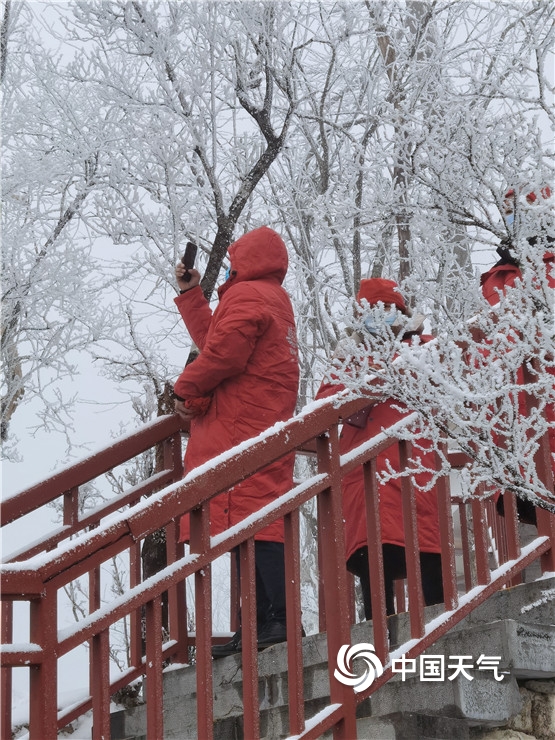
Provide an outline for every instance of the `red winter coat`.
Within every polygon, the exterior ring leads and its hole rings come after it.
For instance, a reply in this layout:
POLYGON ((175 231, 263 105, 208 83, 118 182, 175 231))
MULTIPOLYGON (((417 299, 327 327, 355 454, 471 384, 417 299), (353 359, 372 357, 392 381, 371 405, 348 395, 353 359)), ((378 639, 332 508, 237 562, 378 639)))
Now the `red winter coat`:
MULTIPOLYGON (((187 472, 236 445, 257 435, 277 422, 290 418, 295 410, 299 376, 296 332, 293 311, 289 297, 281 285, 288 267, 287 250, 281 237, 268 227, 262 227, 246 234, 229 247, 232 275, 218 290, 219 303, 213 315, 199 285, 174 299, 191 337, 200 350, 199 357, 185 368, 175 384, 175 394, 185 400, 211 396, 211 402, 205 415, 193 418, 184 463, 187 472)), ((211 535, 216 534, 237 523, 291 488, 294 459, 292 455, 274 463, 212 500, 210 504, 211 535)), ((283 520, 270 525, 257 535, 259 540, 283 541, 283 520)), ((180 535, 182 541, 189 540, 189 515, 181 518, 180 535)))
MULTIPOLYGON (((521 280, 522 276, 520 268, 513 264, 508 263, 506 264, 498 264, 494 266, 489 270, 481 275, 480 282, 483 294, 485 298, 492 306, 498 304, 500 299, 499 295, 504 293, 507 287, 514 287, 515 281, 521 280)), ((546 269, 549 287, 555 288, 555 253, 545 252, 543 259, 546 269)))
MULTIPOLYGON (((345 523, 345 551, 346 561, 359 548, 367 545, 365 497, 362 467, 358 467, 346 476, 342 481, 343 515, 345 523)), ((402 410, 402 405, 395 401, 388 399, 372 406, 364 429, 344 423, 340 437, 340 451, 343 455, 408 415, 410 410, 402 410)), ((405 547, 402 507, 401 480, 393 479, 384 484, 379 484, 380 512, 382 542, 405 547)), ((423 491, 416 488, 417 523, 419 544, 421 552, 441 553, 436 489, 423 491)), ((395 440, 391 440, 393 445, 377 456, 377 472, 388 470, 388 462, 395 471, 400 471, 399 450, 395 440)), ((427 439, 419 438, 414 446, 414 456, 420 458, 427 468, 435 468, 435 456, 427 439)), ((345 387, 338 383, 324 381, 317 394, 316 399, 327 397, 340 391, 345 387)), ((418 485, 423 486, 430 480, 430 474, 418 473, 414 477, 418 485)), ((429 341, 432 337, 421 337, 421 342, 429 341)))
MULTIPOLYGON (((504 294, 507 288, 514 287, 516 282, 522 279, 520 267, 510 264, 497 264, 481 275, 480 282, 483 295, 490 305, 494 306, 499 303, 500 295, 504 294)), ((542 258, 545 265, 548 285, 551 289, 555 288, 555 254, 547 251, 542 258)), ((555 455, 555 408, 550 403, 546 408, 546 417, 550 423, 549 433, 550 451, 555 455)), ((526 406, 522 398, 520 404, 520 414, 526 415, 526 406)), ((523 382, 522 368, 518 373, 519 383, 523 382)), ((554 375, 555 371, 549 367, 547 371, 554 375)))

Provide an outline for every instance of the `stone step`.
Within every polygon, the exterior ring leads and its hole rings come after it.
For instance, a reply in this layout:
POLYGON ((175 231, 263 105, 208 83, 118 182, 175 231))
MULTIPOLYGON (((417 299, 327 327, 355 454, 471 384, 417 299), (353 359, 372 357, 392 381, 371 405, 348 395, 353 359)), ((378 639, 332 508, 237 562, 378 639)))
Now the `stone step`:
POLYGON ((434 716, 410 712, 398 712, 380 717, 367 717, 357 720, 357 728, 358 740, 469 740, 469 729, 465 720, 457 718, 434 716))
POLYGON ((511 620, 500 620, 491 623, 449 633, 423 654, 445 656, 445 680, 428 682, 412 676, 403 681, 401 674, 397 674, 371 697, 371 712, 373 716, 389 715, 394 712, 417 712, 448 717, 462 717, 471 725, 501 725, 520 711, 521 701, 517 679, 532 678, 550 678, 555 676, 555 626, 530 624, 511 620), (457 660, 449 661, 449 656, 471 656, 474 669, 458 676, 456 680, 449 680, 448 663, 456 664, 457 660), (496 680, 493 670, 477 669, 476 662, 481 654, 489 658, 499 656, 497 675, 506 674, 501 681, 496 680))
MULTIPOLYGON (((477 610, 494 621, 484 625, 475 612, 426 652, 430 655, 459 656, 500 656, 499 670, 509 672, 502 682, 496 681, 491 670, 475 670, 472 681, 462 677, 441 682, 422 682, 414 678, 403 681, 398 674, 359 708, 361 720, 371 714, 373 723, 386 722, 397 732, 412 722, 424 722, 426 716, 461 721, 466 725, 500 725, 519 711, 520 703, 517 679, 555 677, 555 627, 550 623, 542 626, 541 620, 552 622, 555 577, 498 592, 477 610), (391 723, 393 715, 401 729, 391 723), (396 716, 402 713, 403 722, 396 716)), ((276 739, 288 735, 288 694, 286 645, 278 645, 259 653, 259 684, 261 736, 276 739)), ((195 667, 168 669, 164 674, 164 719, 166 740, 196 738, 196 684, 195 667)), ((242 737, 242 684, 241 655, 236 655, 214 661, 215 738, 242 737)), ((309 718, 329 704, 328 656, 325 635, 310 635, 303 639, 303 652, 305 695, 305 716, 309 718)), ((144 705, 117 713, 113 718, 113 740, 140 740, 146 733, 146 713, 144 705)), ((410 636, 408 614, 402 614, 389 618, 390 637, 405 641, 410 636)), ((363 622, 352 627, 351 643, 373 642, 371 623, 363 622)), ((428 607, 427 618, 441 612, 441 607, 428 607)))

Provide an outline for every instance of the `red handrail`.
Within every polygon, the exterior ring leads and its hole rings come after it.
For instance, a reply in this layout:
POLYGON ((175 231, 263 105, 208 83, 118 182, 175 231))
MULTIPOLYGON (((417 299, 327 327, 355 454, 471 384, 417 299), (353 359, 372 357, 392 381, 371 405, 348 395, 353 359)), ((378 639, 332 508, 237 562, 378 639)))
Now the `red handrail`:
MULTIPOLYGON (((366 692, 358 695, 332 677, 339 648, 350 641, 350 590, 345 567, 341 497, 341 478, 360 464, 365 467, 368 543, 380 543, 375 461, 378 453, 392 444, 391 429, 346 455, 339 455, 338 424, 369 403, 367 398, 341 396, 317 403, 294 418, 225 453, 181 478, 180 425, 178 417, 165 417, 121 441, 4 502, 1 512, 10 522, 63 496, 68 503, 67 525, 4 564, 1 583, 3 604, 2 639, 3 698, 10 702, 12 666, 28 666, 31 674, 30 739, 48 740, 57 736, 57 730, 92 707, 94 739, 109 736, 109 702, 114 691, 140 676, 147 676, 147 736, 163 737, 162 662, 168 660, 185 663, 192 640, 187 631, 184 580, 191 575, 195 580, 196 657, 199 737, 213 737, 211 562, 236 547, 240 547, 243 633, 243 691, 245 736, 257 738, 260 730, 254 589, 254 535, 277 518, 285 518, 290 733, 304 738, 317 737, 332 728, 336 738, 356 738, 356 705, 391 677, 380 547, 372 553, 371 591, 375 647, 386 671, 366 692), (316 496, 318 503, 319 550, 325 549, 326 557, 321 559, 322 623, 326 625, 330 682, 330 707, 305 724, 301 641, 299 507, 316 496), (288 453, 314 448, 319 469, 282 497, 216 537, 209 536, 207 503, 211 498, 288 453), (153 446, 164 443, 163 471, 79 520, 74 509, 78 486, 153 446), (90 644, 90 696, 66 711, 57 712, 57 660, 87 640, 90 644), (58 628, 57 591, 83 574, 90 574, 90 614, 71 628, 58 628), (99 572, 104 561, 127 552, 135 574, 128 591, 108 604, 99 602, 99 572), (132 665, 124 676, 109 682, 109 627, 131 616, 132 665), (158 574, 141 582, 136 566, 141 539, 165 526, 169 564, 158 574), (31 603, 30 642, 23 645, 12 645, 10 603, 19 598, 31 603), (190 511, 192 538, 188 556, 177 542, 177 520, 190 511), (163 641, 160 597, 169 592, 169 638, 163 641), (146 626, 146 656, 141 657, 140 636, 143 609, 146 626)), ((438 490, 446 613, 431 630, 426 627, 419 569, 409 565, 419 560, 414 489, 408 477, 404 479, 404 518, 407 547, 408 591, 412 641, 406 651, 408 657, 416 656, 540 555, 544 572, 554 569, 555 516, 538 508, 538 537, 522 551, 512 535, 504 546, 507 529, 516 528, 516 507, 508 500, 503 520, 486 501, 459 502, 460 510, 471 510, 476 557, 464 543, 466 592, 473 592, 460 604, 455 581, 453 525, 448 477, 442 478, 438 490), (488 534, 491 529, 503 561, 491 571, 487 560, 488 534)), ((9 704, 2 715, 4 737, 11 728, 9 704)), ((401 459, 406 466, 410 457, 410 444, 400 442, 401 459)), ((538 468, 546 485, 553 486, 551 470, 538 468)), ((396 425, 397 430, 411 421, 410 415, 396 425)))

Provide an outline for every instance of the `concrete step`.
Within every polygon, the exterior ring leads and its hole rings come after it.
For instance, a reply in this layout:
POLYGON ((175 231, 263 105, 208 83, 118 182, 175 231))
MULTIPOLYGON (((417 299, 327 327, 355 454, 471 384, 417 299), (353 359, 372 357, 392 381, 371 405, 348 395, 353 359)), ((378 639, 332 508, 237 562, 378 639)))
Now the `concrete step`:
POLYGON ((398 712, 380 717, 367 717, 357 720, 357 728, 358 740, 469 740, 468 724, 462 719, 447 717, 440 717, 408 712, 398 712))
POLYGON ((530 624, 511 620, 498 620, 491 623, 449 633, 423 655, 428 656, 445 656, 445 679, 441 681, 421 681, 418 673, 403 680, 401 675, 397 674, 371 697, 371 716, 387 715, 397 712, 414 712, 446 717, 463 717, 470 726, 500 726, 521 710, 521 700, 517 679, 532 678, 550 678, 555 676, 555 626, 530 624), (474 667, 451 681, 449 677, 455 670, 447 671, 450 662, 454 667, 458 660, 449 660, 449 656, 469 656, 474 667), (496 680, 493 670, 477 668, 476 660, 482 655, 491 658, 499 656, 497 675, 506 674, 501 681, 496 680))
MULTIPOLYGON (((409 678, 403 682, 398 674, 358 709, 362 730, 366 719, 368 731, 382 732, 377 727, 388 727, 389 737, 403 737, 404 728, 422 726, 432 733, 429 717, 435 717, 439 728, 442 720, 468 725, 500 725, 519 711, 521 702, 517 682, 520 678, 547 678, 555 675, 555 628, 553 624, 553 596, 555 592, 555 577, 509 589, 495 595, 429 650, 430 655, 457 656, 500 656, 499 670, 509 672, 502 682, 496 681, 491 670, 475 670, 471 681, 461 676, 452 681, 422 682, 417 678, 409 678), (479 611, 490 623, 480 622, 479 611)), ((274 740, 288 735, 288 690, 286 646, 277 645, 259 654, 259 684, 261 736, 274 740)), ((183 740, 196 737, 196 670, 193 666, 164 671, 164 719, 166 740, 183 740)), ((242 675, 240 654, 214 661, 215 737, 224 740, 242 737, 242 675)), ((303 653, 305 692, 305 716, 309 718, 329 704, 328 656, 325 635, 310 635, 303 639, 303 653)), ((146 733, 146 707, 138 706, 114 714, 112 740, 142 740, 146 733)), ((394 641, 406 641, 410 634, 408 614, 391 617, 388 624, 394 641)), ((371 623, 363 622, 352 627, 352 644, 373 641, 371 623)), ((427 618, 441 612, 441 607, 428 607, 427 618)), ((456 740, 460 728, 454 728, 445 737, 456 740)), ((381 740, 381 735, 367 735, 381 740)))

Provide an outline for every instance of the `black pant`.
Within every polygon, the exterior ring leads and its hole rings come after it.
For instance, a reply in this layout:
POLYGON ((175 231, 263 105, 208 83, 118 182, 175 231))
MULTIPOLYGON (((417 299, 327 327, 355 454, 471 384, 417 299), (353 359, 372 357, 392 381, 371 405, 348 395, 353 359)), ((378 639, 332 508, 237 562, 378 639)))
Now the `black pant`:
MULTIPOLYGON (((267 622, 276 621, 286 624, 284 544, 279 542, 261 541, 255 540, 255 549, 256 592, 257 624, 258 632, 267 622)), ((240 565, 239 548, 235 548, 238 576, 240 580, 240 565)))
MULTIPOLYGON (((406 569, 405 548, 397 545, 382 544, 384 572, 386 611, 387 615, 395 613, 394 604, 394 580, 406 578, 407 573, 406 569)), ((420 563, 423 593, 425 605, 429 605, 443 602, 443 585, 442 578, 441 557, 440 553, 430 553, 420 552, 420 563)), ((370 580, 368 556, 368 547, 364 546, 355 551, 347 561, 347 570, 360 578, 366 620, 372 619, 372 612, 370 592, 370 580)))

